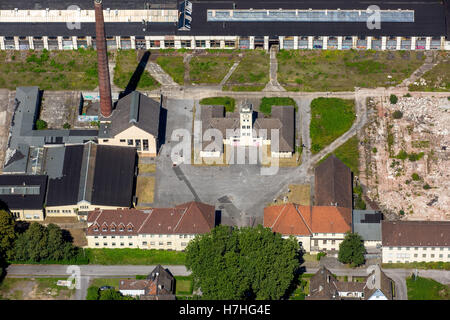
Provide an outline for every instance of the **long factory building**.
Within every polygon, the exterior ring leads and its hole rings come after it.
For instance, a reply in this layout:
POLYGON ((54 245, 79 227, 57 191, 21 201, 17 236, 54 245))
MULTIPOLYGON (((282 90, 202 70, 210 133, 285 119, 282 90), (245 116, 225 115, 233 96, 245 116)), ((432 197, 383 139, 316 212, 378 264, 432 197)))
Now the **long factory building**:
POLYGON ((450 50, 450 0, 423 0, 419 1, 403 0, 377 0, 369 2, 362 0, 317 0, 313 1, 289 0, 236 0, 232 1, 206 0, 69 0, 1 0, 0 5, 0 50, 70 50, 95 46, 95 28, 94 1, 101 1, 103 6, 108 49, 181 49, 249 49, 262 48, 268 50, 273 44, 282 49, 319 49, 428 50, 450 50))

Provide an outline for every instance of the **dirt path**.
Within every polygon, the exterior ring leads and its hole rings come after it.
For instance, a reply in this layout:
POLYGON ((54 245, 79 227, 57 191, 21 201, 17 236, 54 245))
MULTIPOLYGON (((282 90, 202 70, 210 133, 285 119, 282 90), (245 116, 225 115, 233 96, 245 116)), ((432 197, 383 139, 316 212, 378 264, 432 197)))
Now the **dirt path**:
POLYGON ((287 90, 284 88, 278 83, 277 78, 278 64, 276 55, 278 51, 278 46, 272 46, 270 50, 270 79, 263 91, 279 91, 283 92, 287 90))
POLYGON ((425 52, 426 58, 424 64, 423 64, 416 70, 411 74, 411 76, 403 80, 397 87, 400 88, 406 88, 412 83, 416 81, 424 74, 429 71, 441 61, 441 59, 439 59, 439 54, 438 56, 435 52, 427 51, 425 52))
POLYGON ((179 84, 176 83, 169 74, 166 73, 160 66, 160 65, 154 62, 149 61, 147 64, 146 69, 150 74, 153 78, 155 78, 162 86, 173 87, 171 88, 179 87, 179 84))

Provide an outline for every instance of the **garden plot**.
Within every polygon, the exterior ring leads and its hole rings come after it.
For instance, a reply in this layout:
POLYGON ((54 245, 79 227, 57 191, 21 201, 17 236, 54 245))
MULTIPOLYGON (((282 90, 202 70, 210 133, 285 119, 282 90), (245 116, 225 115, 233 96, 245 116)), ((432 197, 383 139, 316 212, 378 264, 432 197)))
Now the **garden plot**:
POLYGON ((378 202, 381 208, 387 212, 396 214, 410 220, 450 220, 450 214, 448 210, 450 203, 450 137, 449 133, 450 113, 450 101, 446 98, 422 97, 423 98, 404 97, 399 99, 397 104, 391 104, 387 98, 382 101, 371 100, 369 104, 374 106, 371 124, 365 128, 365 134, 364 145, 359 147, 364 158, 360 177, 362 184, 367 186, 368 190, 367 194, 369 198, 378 202))

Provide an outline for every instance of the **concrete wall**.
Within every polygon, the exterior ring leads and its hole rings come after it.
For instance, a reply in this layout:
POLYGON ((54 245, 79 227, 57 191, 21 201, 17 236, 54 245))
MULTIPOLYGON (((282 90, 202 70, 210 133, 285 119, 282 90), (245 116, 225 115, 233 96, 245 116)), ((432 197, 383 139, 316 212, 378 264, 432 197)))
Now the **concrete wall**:
POLYGON ((398 263, 421 262, 450 262, 450 247, 420 247, 382 247, 382 263, 398 263))
POLYGON ((135 126, 132 126, 112 138, 104 139, 99 138, 99 144, 101 145, 126 146, 135 147, 135 141, 140 139, 140 148, 136 149, 140 153, 149 155, 156 156, 157 152, 157 144, 156 137, 149 133, 135 126), (143 150, 143 140, 148 140, 148 150, 146 151, 143 150), (128 145, 128 140, 133 140, 133 145, 128 145))
MULTIPOLYGON (((182 48, 181 41, 188 41, 188 45, 182 47, 192 49, 207 49, 211 48, 224 49, 234 49, 239 47, 240 36, 177 36, 171 35, 163 36, 145 36, 144 45, 143 49, 173 48, 177 49, 182 48), (212 45, 213 42, 220 45, 212 45)), ((431 46, 432 37, 416 37, 397 37, 397 42, 394 50, 450 50, 450 41, 445 41, 445 36, 441 36, 439 47, 431 46), (426 38, 425 45, 416 44, 417 38, 426 38)), ((349 46, 349 40, 342 40, 346 37, 337 37, 337 45, 331 46, 337 50, 360 49, 388 50, 387 44, 389 36, 380 37, 380 39, 376 40, 369 36, 364 39, 360 39, 356 36, 350 35, 352 39, 349 46), (374 42, 375 40, 377 44, 375 47, 374 42), (346 45, 342 45, 345 41, 346 45)), ((302 47, 309 49, 329 49, 330 45, 330 40, 328 36, 322 36, 320 42, 320 47, 314 47, 313 42, 313 37, 308 35, 308 45, 299 45, 299 36, 282 36, 280 39, 280 45, 284 45, 285 39, 293 39, 293 46, 289 45, 286 49, 298 49, 302 47)), ((62 37, 58 37, 59 44, 58 49, 63 50, 77 49, 78 40, 83 41, 87 41, 88 46, 93 45, 90 36, 86 36, 78 38, 75 36, 70 39, 70 45, 63 45, 62 37)), ((20 50, 19 40, 15 41, 13 47, 9 44, 12 40, 6 40, 4 36, 0 34, 0 50, 11 49, 20 50)), ((138 40, 135 35, 131 35, 123 38, 131 41, 131 49, 137 48, 136 43, 143 40, 138 40)), ((116 44, 115 49, 120 48, 121 44, 121 37, 116 35, 115 40, 116 44)), ((253 36, 244 38, 249 38, 250 44, 248 49, 253 49, 255 43, 251 41, 256 37, 253 36)), ((48 37, 43 34, 44 42, 43 48, 48 49, 48 37)), ((264 49, 268 51, 268 36, 265 42, 264 49)), ((34 43, 34 38, 30 35, 29 40, 30 45, 34 43)), ((106 15, 104 20, 108 23, 106 15)), ((29 46, 26 50, 30 49, 29 46)))
POLYGON ((44 219, 44 210, 42 209, 31 210, 25 209, 11 209, 10 211, 16 219, 16 220, 27 221, 43 221, 44 219))
POLYGON ((100 236, 90 235, 87 236, 88 248, 129 248, 152 249, 166 250, 183 251, 191 240, 195 238, 196 235, 192 234, 150 234, 128 235, 126 231, 121 234, 119 233, 113 236, 110 235, 106 236, 98 235, 100 236))

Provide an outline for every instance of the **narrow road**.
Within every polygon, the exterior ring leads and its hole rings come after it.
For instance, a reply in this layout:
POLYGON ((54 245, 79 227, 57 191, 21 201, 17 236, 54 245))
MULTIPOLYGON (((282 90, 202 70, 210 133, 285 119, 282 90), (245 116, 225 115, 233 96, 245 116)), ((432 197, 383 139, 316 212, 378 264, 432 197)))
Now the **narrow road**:
MULTIPOLYGON (((110 266, 102 265, 80 265, 81 287, 76 293, 76 299, 81 301, 85 299, 89 281, 94 278, 106 278, 131 277, 148 274, 155 268, 155 265, 114 265, 110 266)), ((10 265, 7 269, 7 276, 16 278, 41 277, 64 277, 69 275, 66 271, 69 266, 61 265, 10 265)), ((395 283, 396 300, 407 300, 407 295, 406 278, 410 276, 414 271, 414 269, 383 269, 387 276, 391 278, 395 283)), ((450 271, 442 270, 419 270, 418 275, 422 277, 433 279, 444 284, 450 284, 450 271)), ((339 276, 367 276, 366 269, 332 268, 328 268, 331 272, 339 276)), ((164 265, 163 268, 168 268, 174 276, 186 276, 191 273, 182 265, 164 265)), ((318 268, 306 268, 305 273, 314 273, 318 271, 318 268)))

